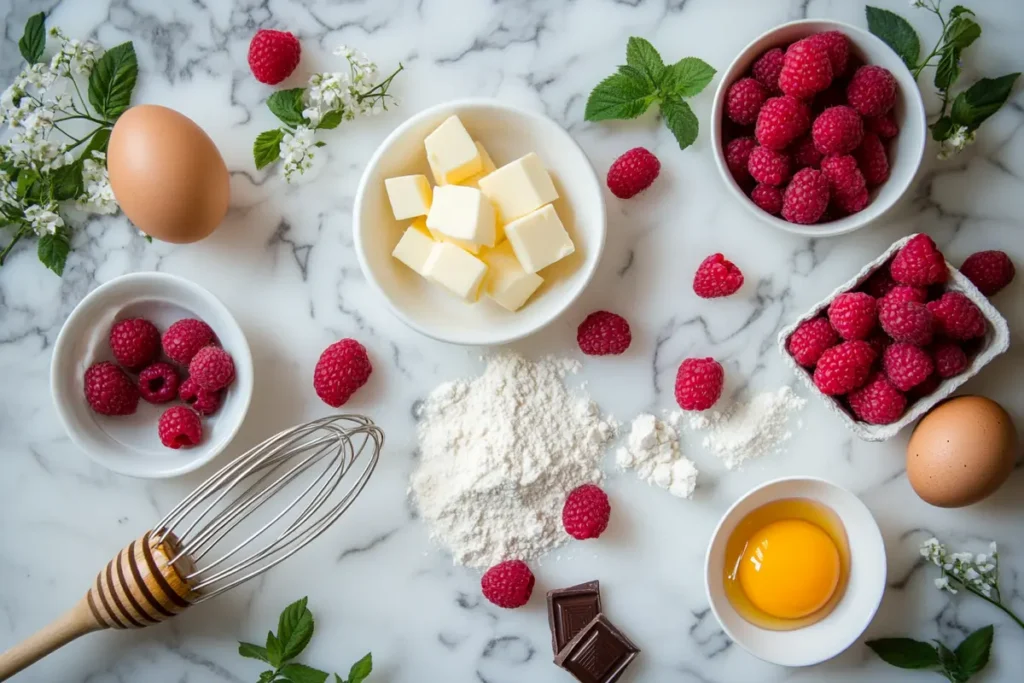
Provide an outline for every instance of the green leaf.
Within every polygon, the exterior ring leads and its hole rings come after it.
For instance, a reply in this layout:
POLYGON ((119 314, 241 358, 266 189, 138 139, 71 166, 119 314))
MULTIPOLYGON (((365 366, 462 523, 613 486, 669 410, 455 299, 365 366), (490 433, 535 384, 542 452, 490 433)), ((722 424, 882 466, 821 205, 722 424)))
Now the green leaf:
POLYGON ((969 678, 980 672, 988 664, 994 631, 994 626, 990 625, 977 630, 966 637, 955 650, 955 654, 960 664, 960 668, 965 678, 969 678))
POLYGON ((613 119, 630 119, 638 117, 647 110, 655 97, 653 89, 646 81, 640 82, 622 73, 618 73, 610 76, 597 85, 589 96, 585 110, 585 120, 590 121, 597 121, 613 119))
POLYGON ((702 91, 714 77, 716 70, 699 58, 687 57, 667 67, 660 85, 661 91, 668 95, 677 95, 683 97, 693 97, 702 91))
POLYGON ((982 31, 980 25, 973 20, 967 17, 960 17, 950 22, 947 29, 945 37, 945 44, 956 48, 962 50, 968 47, 980 36, 982 31))
POLYGON ((895 51, 909 69, 913 70, 917 65, 920 54, 920 42, 918 36, 911 25, 903 17, 887 10, 867 5, 865 9, 869 31, 881 39, 895 51))
POLYGON ((971 10, 961 5, 957 5, 950 9, 949 13, 950 19, 954 19, 962 15, 969 14, 973 16, 976 14, 971 10))
POLYGON ((267 649, 255 644, 244 642, 239 642, 238 654, 243 657, 259 660, 270 664, 270 662, 267 649))
POLYGON ((288 663, 279 669, 279 674, 286 680, 292 683, 324 683, 328 677, 328 673, 299 663, 288 663))
POLYGON ((111 128, 102 128, 97 130, 88 144, 80 158, 90 158, 93 151, 106 152, 111 134, 111 128))
POLYGON ((22 36, 18 43, 19 49, 22 56, 30 65, 39 62, 45 49, 46 38, 45 23, 45 15, 42 11, 28 18, 22 36))
POLYGON ((934 85, 940 91, 948 91, 960 76, 960 68, 959 64, 960 52, 956 47, 948 47, 941 55, 940 60, 936 69, 934 79, 934 85))
POLYGON ((62 276, 70 248, 70 242, 67 229, 62 227, 52 234, 45 234, 39 238, 37 251, 40 262, 59 276, 62 276))
POLYGON ((970 130, 975 130, 988 118, 1001 108, 1005 104, 1020 73, 1019 72, 1002 76, 994 79, 984 78, 978 81, 965 91, 961 92, 954 100, 951 111, 951 117, 954 124, 965 126, 970 130))
POLYGON ((110 49, 97 61, 89 79, 88 92, 89 100, 100 115, 111 122, 129 107, 138 74, 138 67, 136 55, 132 42, 128 41, 110 49))
POLYGON ((144 235, 144 238, 146 242, 152 244, 153 240, 153 236, 146 234, 148 235, 144 235))
POLYGON ((669 98, 662 101, 661 106, 661 112, 668 127, 675 137, 681 150, 693 144, 697 137, 699 129, 698 120, 689 105, 680 98, 669 98))
POLYGON ((267 101, 267 105, 271 112, 287 125, 295 127, 309 122, 302 116, 304 88, 294 88, 285 90, 280 90, 271 94, 267 101))
POLYGON ((84 191, 82 158, 54 170, 51 175, 51 189, 54 201, 64 201, 78 198, 84 191))
POLYGON ((924 669, 938 667, 940 663, 938 654, 935 648, 928 643, 906 638, 884 638, 865 642, 867 646, 871 649, 884 661, 893 666, 904 669, 924 669))
POLYGON ((286 661, 294 658, 303 651, 310 641, 314 630, 313 616, 307 605, 308 599, 304 597, 290 605, 280 614, 277 636, 282 646, 282 660, 286 661))
POLYGON ((348 683, 361 683, 369 676, 372 671, 372 653, 368 653, 350 668, 348 683))
POLYGON ((315 127, 318 129, 334 129, 341 123, 343 116, 342 111, 338 110, 328 112, 322 117, 320 123, 315 127))
POLYGON ((643 38, 633 36, 628 39, 626 56, 628 65, 640 70, 649 82, 653 88, 659 87, 666 68, 659 53, 650 42, 643 38))
POLYGON ((268 631, 266 642, 266 649, 269 662, 272 666, 279 667, 282 662, 282 646, 280 641, 273 632, 268 631))
POLYGON ((346 681, 341 678, 336 672, 334 675, 334 679, 335 683, 346 683, 346 681))
POLYGON ((20 200, 30 196, 34 185, 40 180, 40 176, 36 171, 28 169, 23 169, 18 176, 16 188, 16 195, 20 200))
POLYGON ((253 150, 253 154, 255 163, 257 170, 261 169, 270 164, 276 161, 280 158, 280 144, 283 138, 284 131, 280 129, 273 129, 260 133, 254 141, 253 150))
POLYGON ((947 139, 952 135, 953 125, 951 118, 948 116, 943 116, 930 126, 933 140, 941 142, 947 139))
POLYGON ((935 641, 938 657, 942 670, 949 680, 955 683, 963 683, 967 680, 963 675, 957 655, 941 642, 935 641))
POLYGON ((273 670, 266 670, 259 675, 258 683, 270 683, 276 678, 277 672, 273 670))

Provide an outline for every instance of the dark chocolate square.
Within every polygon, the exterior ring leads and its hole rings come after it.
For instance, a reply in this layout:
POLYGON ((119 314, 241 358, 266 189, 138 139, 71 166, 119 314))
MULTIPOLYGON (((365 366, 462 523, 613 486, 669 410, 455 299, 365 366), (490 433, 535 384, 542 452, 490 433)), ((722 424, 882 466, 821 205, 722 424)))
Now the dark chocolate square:
POLYGON ((556 657, 555 662, 572 674, 582 683, 612 683, 618 680, 640 650, 603 615, 599 613, 556 657))
POLYGON ((556 656, 581 630, 601 612, 601 604, 599 582, 593 581, 566 588, 550 591, 547 595, 549 624, 552 635, 553 652, 556 656))

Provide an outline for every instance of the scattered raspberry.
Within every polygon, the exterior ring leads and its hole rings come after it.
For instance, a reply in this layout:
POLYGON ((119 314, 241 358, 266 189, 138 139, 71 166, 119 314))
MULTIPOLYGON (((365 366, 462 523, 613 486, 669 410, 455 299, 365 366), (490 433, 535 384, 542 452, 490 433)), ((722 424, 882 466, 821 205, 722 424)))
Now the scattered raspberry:
POLYGON ((891 289, 884 297, 884 301, 911 301, 922 304, 928 302, 928 293, 927 288, 907 285, 894 285, 891 289))
POLYGON ((885 349, 882 364, 886 376, 893 385, 901 391, 906 392, 923 382, 931 375, 934 369, 934 363, 928 352, 916 346, 905 343, 898 342, 890 345, 885 349))
POLYGON ((828 52, 818 43, 808 39, 804 39, 790 45, 785 53, 783 67, 779 76, 779 87, 786 95, 801 99, 807 99, 827 88, 832 83, 833 73, 828 52))
POLYGON ((693 283, 693 290, 700 298, 715 298, 728 296, 734 293, 742 286, 744 279, 742 272, 719 252, 704 259, 695 273, 693 283))
POLYGON ((849 394, 847 398, 850 407, 856 416, 863 421, 872 424, 890 424, 898 420, 904 413, 907 402, 906 397, 887 379, 883 373, 879 372, 873 375, 863 387, 849 394))
POLYGON ((944 283, 948 277, 948 270, 943 256, 931 238, 923 234, 918 234, 909 240, 896 255, 890 266, 890 273, 897 282, 903 284, 921 286, 944 283))
POLYGON ((889 163, 884 145, 875 134, 866 132, 860 146, 854 151, 854 155, 869 187, 874 187, 883 183, 889 177, 889 163))
POLYGON ((934 327, 934 317, 926 305, 913 301, 890 300, 884 299, 879 306, 879 322, 883 330, 896 341, 921 346, 927 345, 932 339, 934 327))
POLYGON ((355 340, 346 338, 328 346, 321 355, 315 367, 313 383, 317 395, 327 404, 336 408, 346 403, 354 392, 366 383, 372 371, 372 366, 364 346, 355 340))
POLYGON ((992 296, 1009 284, 1015 276, 1015 269, 1014 265, 1005 252, 994 250, 975 252, 965 260, 960 268, 960 272, 965 276, 986 296, 992 296))
POLYGON ((828 181, 820 171, 809 168, 803 168, 795 173, 792 179, 785 189, 782 214, 785 219, 791 222, 801 224, 812 224, 818 221, 824 213, 829 203, 829 190, 828 181))
POLYGON ((830 196, 834 199, 841 197, 851 199, 867 194, 865 180, 857 165, 856 159, 849 155, 826 156, 821 163, 821 172, 829 182, 830 196))
POLYGON ((191 378, 187 378, 180 386, 178 392, 178 398, 202 416, 208 416, 216 413, 221 404, 223 396, 222 392, 216 391, 209 391, 201 387, 191 378))
POLYGON ((520 560, 513 560, 503 562, 487 570, 481 580, 481 589, 484 596, 492 603, 500 607, 510 609, 521 607, 529 601, 535 584, 535 578, 528 566, 520 560))
POLYGON ((932 348, 932 355, 937 375, 941 378, 946 379, 960 374, 968 367, 968 359, 966 354, 960 346, 952 342, 946 341, 940 341, 932 348))
POLYGON ((809 36, 806 40, 820 47, 827 53, 830 63, 833 77, 837 78, 846 73, 849 60, 849 40, 844 34, 838 31, 829 31, 809 36))
POLYGON ((597 538, 604 532, 608 525, 611 509, 607 494, 598 486, 591 484, 585 484, 570 492, 565 502, 562 513, 562 522, 567 533, 574 538, 581 540, 597 538))
POLYGON ((101 362, 91 366, 84 372, 84 393, 91 410, 103 415, 116 416, 135 414, 139 397, 138 388, 121 368, 111 362, 101 362))
POLYGON ((806 132, 810 125, 810 115, 806 105, 796 98, 785 95, 768 99, 762 107, 755 125, 755 136, 759 144, 770 149, 780 151, 806 132))
POLYGON ((856 213, 864 209, 870 201, 870 196, 867 189, 863 188, 858 192, 849 195, 843 194, 837 194, 832 197, 832 204, 840 215, 848 215, 856 213))
POLYGON ((838 395, 847 393, 860 387, 866 381, 877 355, 871 344, 862 340, 852 340, 843 342, 826 350, 819 359, 813 374, 813 381, 816 387, 826 395, 838 395))
POLYGON ((874 65, 869 65, 858 68, 852 77, 847 87, 847 99, 851 106, 864 116, 878 117, 888 113, 893 107, 895 103, 897 84, 895 79, 887 69, 874 65))
POLYGON ((248 55, 248 62, 253 74, 260 83, 275 85, 287 78, 295 69, 300 61, 301 47, 296 37, 288 32, 260 28, 251 40, 248 55))
POLYGON ((726 163, 734 178, 739 182, 749 178, 748 165, 749 156, 754 148, 757 147, 757 141, 752 137, 748 136, 734 139, 727 144, 725 148, 725 155, 726 163))
POLYGON ((797 169, 807 167, 818 168, 824 156, 815 146, 810 134, 802 137, 793 144, 792 151, 793 162, 797 169))
POLYGON ((189 376, 201 387, 209 391, 218 391, 230 385, 235 380, 235 368, 232 357, 220 347, 208 346, 196 353, 189 365, 189 376))
POLYGON ((790 165, 789 157, 784 153, 767 148, 759 146, 750 153, 748 163, 748 171, 755 181, 768 185, 779 186, 789 177, 790 165))
POLYGON ((864 285, 864 291, 878 299, 882 298, 898 285, 892 278, 887 267, 883 267, 872 274, 867 280, 864 285))
POLYGON ((881 116, 866 117, 864 123, 866 131, 874 133, 880 138, 884 140, 893 138, 897 136, 899 131, 898 125, 891 111, 881 116))
POLYGON ((216 343, 216 338, 212 329, 203 321, 196 319, 182 319, 172 324, 165 332, 162 338, 162 344, 165 355, 173 361, 186 367, 198 351, 202 348, 216 343))
POLYGON ((983 315, 979 308, 963 294, 959 292, 946 292, 940 299, 927 303, 927 309, 934 315, 936 330, 951 339, 963 341, 984 336, 986 329, 986 323, 983 315))
POLYGON ((712 358, 687 358, 681 364, 678 370, 675 385, 675 397, 680 408, 686 410, 701 411, 711 408, 721 396, 724 382, 724 371, 721 365, 712 358))
POLYGON ((759 82, 771 93, 777 93, 781 92, 779 85, 779 76, 782 70, 784 62, 784 51, 780 48, 773 48, 765 53, 753 64, 752 71, 753 76, 759 82))
POLYGON ((166 410, 161 416, 158 423, 158 431, 161 442, 164 446, 173 449, 190 448, 198 444, 202 438, 202 427, 199 415, 189 408, 182 406, 175 406, 166 410))
POLYGON ((752 191, 750 197, 754 204, 771 215, 780 215, 783 204, 783 196, 782 191, 778 188, 770 185, 762 184, 758 184, 752 191))
POLYGON ((606 181, 608 187, 617 198, 628 199, 648 188, 660 174, 660 162, 653 154, 643 147, 638 147, 628 151, 615 160, 609 169, 606 181))
POLYGON ((867 338, 875 328, 877 320, 876 300, 868 294, 861 292, 850 292, 837 295, 828 308, 828 317, 829 321, 842 338, 846 340, 867 338))
POLYGON ((164 362, 157 362, 147 367, 140 372, 139 379, 139 392, 144 400, 150 403, 157 404, 165 403, 175 399, 178 393, 180 379, 176 370, 171 364, 164 362))
POLYGON ((109 344, 116 361, 126 368, 132 370, 137 370, 155 361, 160 351, 160 335, 155 325, 151 322, 142 318, 132 318, 119 321, 111 328, 109 336, 109 344))
POLYGON ((826 318, 820 317, 801 323, 787 341, 787 350, 797 363, 804 367, 813 367, 825 351, 838 343, 839 338, 835 330, 826 318))
POLYGON ((577 342, 582 352, 588 355, 617 355, 623 353, 629 348, 631 341, 631 331, 628 323, 622 316, 606 311, 597 311, 588 315, 579 326, 577 332, 577 342))
POLYGON ((824 154, 847 154, 853 151, 861 144, 864 134, 863 121, 856 111, 847 106, 833 106, 825 110, 817 116, 812 125, 811 132, 812 138, 817 149, 824 154))

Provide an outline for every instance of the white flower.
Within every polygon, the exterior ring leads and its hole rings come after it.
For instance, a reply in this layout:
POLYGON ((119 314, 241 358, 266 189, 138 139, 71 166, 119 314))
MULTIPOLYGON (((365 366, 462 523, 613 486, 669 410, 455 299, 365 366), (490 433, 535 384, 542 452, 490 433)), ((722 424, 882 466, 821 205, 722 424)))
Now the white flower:
POLYGON ((314 130, 306 126, 299 126, 293 133, 289 132, 285 133, 280 144, 280 154, 283 160, 283 167, 286 179, 290 181, 293 174, 302 174, 311 167, 314 156, 314 130))
POLYGON ((119 208, 111 186, 105 160, 105 154, 98 151, 92 151, 92 158, 83 159, 83 177, 84 197, 76 204, 79 208, 90 212, 106 214, 115 214, 119 208))
POLYGON ((32 230, 39 236, 56 233, 58 229, 64 226, 63 220, 57 212, 57 208, 56 204, 52 203, 46 206, 38 205, 32 205, 25 209, 25 218, 32 230))
POLYGON ((939 159, 947 159, 959 153, 967 146, 971 144, 975 141, 976 131, 969 131, 966 126, 958 126, 947 139, 942 142, 939 155, 939 159))
POLYGON ((941 590, 945 590, 955 595, 958 592, 955 588, 951 587, 949 578, 945 576, 935 579, 934 583, 936 587, 941 590))

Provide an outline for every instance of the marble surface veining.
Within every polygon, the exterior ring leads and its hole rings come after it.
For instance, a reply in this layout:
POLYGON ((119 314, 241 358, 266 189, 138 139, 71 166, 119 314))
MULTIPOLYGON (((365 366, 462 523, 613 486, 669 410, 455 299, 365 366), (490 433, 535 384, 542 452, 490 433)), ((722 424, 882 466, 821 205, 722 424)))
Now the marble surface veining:
MULTIPOLYGON (((387 431, 388 447, 362 498, 326 536, 274 572, 167 624, 139 632, 98 633, 74 643, 17 678, 28 683, 231 683, 256 680, 260 667, 235 653, 237 639, 260 639, 285 603, 308 593, 318 628, 304 661, 340 671, 371 649, 377 665, 371 681, 560 682, 570 678, 552 664, 543 597, 547 589, 600 578, 607 613, 644 651, 624 681, 731 683, 786 681, 935 681, 936 674, 896 671, 879 662, 860 641, 832 662, 792 671, 761 662, 730 643, 709 611, 701 577, 705 545, 720 514, 744 491, 773 477, 797 474, 826 476, 860 494, 879 520, 889 556, 889 589, 867 636, 906 635, 955 643, 974 627, 996 624, 994 656, 980 683, 1019 681, 1024 632, 981 601, 940 593, 916 553, 929 534, 975 550, 993 538, 1004 548, 1003 591, 1019 614, 1024 612, 1024 473, 1020 465, 998 495, 963 511, 932 509, 913 495, 904 472, 905 434, 883 444, 859 442, 813 400, 786 451, 729 473, 690 436, 681 445, 702 471, 694 500, 680 501, 606 465, 615 515, 601 541, 567 546, 538 564, 536 596, 524 610, 501 611, 480 598, 477 572, 457 567, 431 543, 404 495, 416 450, 413 408, 438 382, 480 371, 480 350, 444 345, 409 331, 386 310, 361 275, 353 252, 350 214, 360 170, 388 131, 421 107, 467 95, 493 97, 546 113, 570 131, 602 172, 621 151, 642 144, 662 158, 663 174, 651 192, 631 202, 608 198, 609 238, 596 279, 565 317, 514 348, 526 354, 578 355, 573 328, 586 313, 599 307, 629 312, 634 346, 621 359, 587 359, 580 377, 601 406, 625 422, 640 412, 671 407, 674 372, 683 356, 713 355, 725 363, 731 393, 771 389, 793 380, 775 351, 775 332, 902 235, 927 230, 954 264, 978 249, 1003 248, 1024 265, 1020 199, 1024 191, 1024 98, 1019 89, 963 156, 940 164, 930 148, 915 191, 900 210, 868 229, 838 239, 806 239, 771 231, 733 202, 715 173, 707 133, 713 86, 692 101, 704 131, 694 146, 682 153, 657 119, 595 125, 582 121, 589 89, 622 61, 628 35, 645 35, 670 60, 696 55, 722 70, 749 39, 778 23, 802 17, 832 17, 863 26, 863 3, 829 0, 491 0, 7 0, 1 4, 0 74, 7 80, 19 69, 16 43, 27 15, 42 9, 71 35, 111 44, 133 39, 142 69, 134 101, 170 105, 197 121, 216 140, 231 170, 232 208, 223 226, 207 241, 186 247, 145 243, 122 216, 96 218, 77 229, 66 275, 60 280, 38 264, 32 248, 18 248, 0 274, 0 645, 21 640, 76 601, 107 559, 199 482, 204 474, 150 483, 114 475, 91 463, 65 436, 50 401, 48 375, 51 350, 63 320, 89 290, 127 271, 158 270, 186 276, 225 301, 249 337, 257 370, 253 406, 232 450, 237 453, 280 428, 329 412, 309 388, 318 352, 341 336, 355 336, 370 348, 376 372, 349 407, 372 416, 387 431), (394 86, 402 106, 378 118, 347 123, 325 136, 327 161, 311 179, 287 186, 277 170, 255 172, 250 153, 253 137, 275 124, 263 101, 271 90, 252 79, 246 64, 247 43, 258 26, 293 30, 303 42, 302 74, 337 63, 330 51, 341 42, 365 50, 385 71, 401 60, 407 67, 394 86), (747 283, 737 296, 711 302, 694 297, 688 279, 702 258, 722 250, 745 271, 747 283)), ((974 1, 985 34, 967 56, 967 77, 1019 70, 1024 8, 1017 0, 974 1)), ((1003 402, 1021 429, 1024 409, 1021 381, 1024 278, 994 300, 1010 321, 1014 347, 965 387, 1003 402)), ((920 11, 912 16, 930 46, 938 26, 920 11)), ((906 2, 876 2, 911 16, 906 2)))

